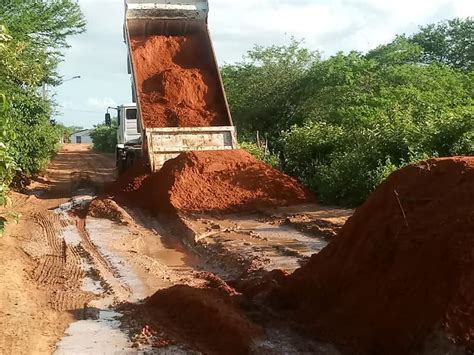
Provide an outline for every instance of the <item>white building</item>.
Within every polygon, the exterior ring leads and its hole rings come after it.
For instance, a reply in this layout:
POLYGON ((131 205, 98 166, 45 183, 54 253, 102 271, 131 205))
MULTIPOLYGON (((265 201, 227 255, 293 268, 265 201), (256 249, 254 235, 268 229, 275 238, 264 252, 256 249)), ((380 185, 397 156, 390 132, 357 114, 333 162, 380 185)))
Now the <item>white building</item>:
POLYGON ((70 137, 70 139, 71 143, 76 144, 91 144, 93 143, 92 139, 90 135, 91 131, 90 129, 84 129, 73 133, 70 137))

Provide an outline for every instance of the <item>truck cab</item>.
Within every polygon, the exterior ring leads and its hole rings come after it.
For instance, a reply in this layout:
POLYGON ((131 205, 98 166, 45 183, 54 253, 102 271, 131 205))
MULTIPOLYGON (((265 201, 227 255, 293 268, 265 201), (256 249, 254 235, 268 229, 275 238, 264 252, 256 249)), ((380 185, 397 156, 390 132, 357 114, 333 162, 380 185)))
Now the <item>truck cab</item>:
POLYGON ((134 103, 130 104, 124 105, 117 107, 117 122, 118 126, 117 135, 119 145, 125 145, 131 141, 135 141, 141 137, 141 129, 140 124, 138 118, 137 109, 137 105, 134 103))
POLYGON ((117 135, 116 158, 116 163, 119 173, 123 173, 135 161, 139 159, 141 155, 142 143, 142 133, 141 124, 138 115, 137 106, 134 102, 130 104, 122 105, 117 107, 117 135))

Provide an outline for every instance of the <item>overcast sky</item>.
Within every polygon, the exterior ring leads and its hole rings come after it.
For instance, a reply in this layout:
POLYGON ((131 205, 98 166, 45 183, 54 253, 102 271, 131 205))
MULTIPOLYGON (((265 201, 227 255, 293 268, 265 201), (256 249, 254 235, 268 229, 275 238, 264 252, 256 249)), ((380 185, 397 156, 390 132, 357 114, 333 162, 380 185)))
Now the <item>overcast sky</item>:
MULTIPOLYGON (((288 43, 291 36, 304 40, 309 48, 321 51, 326 57, 340 51, 358 50, 366 51, 390 40, 397 34, 415 32, 418 26, 456 17, 474 16, 474 1, 470 0, 210 0, 209 25, 219 63, 238 61, 255 44, 267 45, 288 43)), ((126 69, 126 48, 122 40, 123 11, 123 0, 78 0, 87 19, 87 33, 75 37, 70 40, 71 48, 67 50, 64 63, 60 66, 60 73, 66 79, 79 75, 81 79, 64 82, 62 86, 50 90, 59 106, 57 120, 68 125, 90 127, 102 121, 107 106, 131 102, 130 79, 126 69)))

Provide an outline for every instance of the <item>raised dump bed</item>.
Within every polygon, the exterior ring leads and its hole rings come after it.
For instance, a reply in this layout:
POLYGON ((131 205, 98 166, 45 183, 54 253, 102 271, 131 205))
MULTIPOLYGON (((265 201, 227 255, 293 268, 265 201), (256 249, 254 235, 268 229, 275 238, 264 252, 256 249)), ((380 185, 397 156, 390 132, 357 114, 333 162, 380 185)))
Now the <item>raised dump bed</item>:
POLYGON ((159 170, 166 161, 175 157, 182 152, 192 150, 227 150, 237 148, 236 136, 207 25, 208 6, 206 1, 145 1, 130 1, 126 0, 125 38, 129 51, 129 66, 132 77, 133 94, 137 107, 143 134, 142 147, 148 156, 153 171, 159 170))

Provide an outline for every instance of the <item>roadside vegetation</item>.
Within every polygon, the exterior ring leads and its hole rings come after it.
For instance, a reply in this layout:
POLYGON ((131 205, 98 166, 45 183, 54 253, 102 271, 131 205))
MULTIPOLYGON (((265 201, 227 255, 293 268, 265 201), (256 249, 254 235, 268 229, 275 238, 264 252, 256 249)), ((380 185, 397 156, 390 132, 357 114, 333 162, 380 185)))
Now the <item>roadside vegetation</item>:
MULTIPOLYGON (((303 42, 294 40, 287 46, 256 47, 239 63, 223 66, 222 72, 234 120, 243 139, 255 143, 256 132, 266 139, 266 157, 278 157, 278 164, 285 172, 298 178, 317 193, 321 202, 352 206, 360 204, 389 173, 409 163, 431 157, 474 154, 474 111, 473 82, 474 24, 472 18, 452 20, 423 27, 412 36, 399 35, 391 42, 364 54, 358 52, 342 53, 323 59, 320 53, 306 49, 303 42)), ((245 142, 244 146, 254 150, 255 146, 245 142)), ((259 148, 256 155, 263 153, 259 148)))
POLYGON ((54 86, 62 83, 57 68, 63 57, 61 52, 68 47, 67 40, 69 36, 83 32, 85 28, 85 22, 77 2, 72 0, 14 0, 0 2, 0 205, 6 204, 6 189, 19 172, 25 176, 31 176, 42 170, 56 151, 61 138, 68 134, 67 128, 51 120, 55 104, 48 98, 42 96, 41 89, 44 85, 54 86))
POLYGON ((95 126, 91 133, 91 137, 93 141, 93 149, 97 151, 111 153, 115 152, 115 150, 117 143, 117 131, 118 125, 116 119, 113 119, 111 125, 101 124, 95 126))

